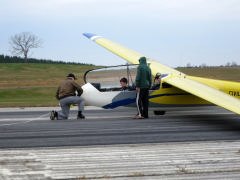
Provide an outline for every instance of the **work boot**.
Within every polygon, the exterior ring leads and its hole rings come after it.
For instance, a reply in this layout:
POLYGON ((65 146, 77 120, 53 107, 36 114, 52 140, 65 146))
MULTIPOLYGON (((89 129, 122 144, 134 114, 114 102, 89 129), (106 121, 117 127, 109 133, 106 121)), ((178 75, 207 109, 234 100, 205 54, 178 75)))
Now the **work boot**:
POLYGON ((56 118, 56 121, 58 117, 58 113, 57 112, 53 110, 51 113, 50 118, 51 120, 55 120, 56 118))
POLYGON ((58 120, 58 112, 56 110, 54 115, 56 120, 58 120))
POLYGON ((50 118, 51 120, 55 120, 55 113, 54 109, 51 113, 50 118))
POLYGON ((85 117, 82 113, 82 111, 78 111, 78 114, 77 119, 85 119, 85 117))

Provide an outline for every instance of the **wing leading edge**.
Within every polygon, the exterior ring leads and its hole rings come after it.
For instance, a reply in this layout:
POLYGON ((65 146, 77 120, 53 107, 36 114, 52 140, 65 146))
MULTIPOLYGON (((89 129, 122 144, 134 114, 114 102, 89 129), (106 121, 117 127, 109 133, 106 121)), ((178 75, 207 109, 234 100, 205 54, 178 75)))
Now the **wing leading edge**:
MULTIPOLYGON (((145 56, 146 58, 146 56, 133 50, 123 46, 119 44, 100 36, 98 36, 94 34, 88 33, 84 33, 83 35, 95 42, 101 46, 107 49, 113 53, 121 57, 129 62, 133 64, 139 64, 139 58, 145 56)), ((180 72, 161 63, 148 57, 147 58, 148 63, 150 63, 150 67, 154 75, 159 72, 164 73, 182 74, 184 74, 180 72)))
MULTIPOLYGON (((178 88, 197 96, 206 100, 212 103, 222 107, 238 114, 240 114, 240 100, 205 84, 188 78, 186 75, 157 61, 147 57, 148 63, 151 63, 150 67, 154 76, 157 72, 166 73, 171 73, 172 75, 164 79, 164 81, 178 88)), ((94 35, 95 34, 84 33, 84 35, 98 44, 124 59, 133 64, 137 64, 140 57, 144 56, 144 55, 123 46, 107 39, 100 36, 94 35)))

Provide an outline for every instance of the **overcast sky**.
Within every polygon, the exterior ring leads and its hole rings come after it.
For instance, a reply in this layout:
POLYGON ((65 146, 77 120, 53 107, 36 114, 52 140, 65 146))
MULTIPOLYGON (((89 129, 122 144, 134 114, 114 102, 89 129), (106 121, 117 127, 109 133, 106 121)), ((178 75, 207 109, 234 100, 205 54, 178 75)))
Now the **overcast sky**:
POLYGON ((88 32, 103 36, 127 47, 137 51, 172 67, 185 66, 188 62, 192 65, 200 65, 204 63, 208 65, 224 65, 228 62, 235 62, 240 65, 240 0, 0 0, 0 54, 11 55, 9 51, 9 40, 11 36, 23 32, 30 32, 40 37, 43 41, 42 47, 37 49, 33 49, 30 57, 46 59, 90 63, 98 65, 110 65, 125 64, 125 61, 84 37, 82 33, 88 32))

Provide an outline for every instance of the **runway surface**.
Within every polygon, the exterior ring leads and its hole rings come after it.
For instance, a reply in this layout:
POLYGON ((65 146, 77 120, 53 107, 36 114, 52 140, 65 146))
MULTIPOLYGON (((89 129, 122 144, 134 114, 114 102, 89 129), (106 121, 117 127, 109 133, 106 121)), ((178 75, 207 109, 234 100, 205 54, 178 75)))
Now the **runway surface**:
POLYGON ((131 118, 135 115, 135 110, 103 110, 91 107, 87 107, 85 112, 86 120, 76 120, 77 112, 75 106, 71 112, 69 120, 59 120, 52 121, 49 119, 50 111, 54 108, 0 108, 0 179, 41 179, 98 179, 102 178, 111 179, 190 179, 194 179, 195 175, 204 179, 219 179, 219 177, 225 177, 229 179, 237 179, 240 174, 240 116, 224 110, 207 111, 177 112, 169 112, 163 116, 156 116, 151 113, 149 119, 136 120, 131 118))
POLYGON ((202 141, 225 140, 236 140, 240 139, 240 120, 239 116, 226 111, 211 113, 210 111, 178 112, 170 112, 163 116, 155 116, 151 113, 149 119, 138 120, 132 119, 136 112, 129 110, 108 110, 90 109, 85 111, 86 120, 76 120, 77 113, 76 109, 71 112, 69 120, 49 121, 50 109, 33 108, 32 110, 20 110, 4 112, 0 112, 0 148, 16 148, 39 147, 77 146, 103 145, 124 144, 153 143, 176 142, 202 141))

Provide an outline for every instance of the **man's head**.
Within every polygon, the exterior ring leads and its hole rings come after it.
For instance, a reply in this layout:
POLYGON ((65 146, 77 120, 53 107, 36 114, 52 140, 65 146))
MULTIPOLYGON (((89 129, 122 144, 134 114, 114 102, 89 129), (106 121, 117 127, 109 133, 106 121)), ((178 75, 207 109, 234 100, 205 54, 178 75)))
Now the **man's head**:
POLYGON ((120 83, 122 87, 126 87, 128 82, 127 81, 127 80, 124 76, 120 81, 120 83))
POLYGON ((142 65, 147 65, 147 62, 146 57, 142 57, 139 59, 139 63, 142 65))
POLYGON ((77 79, 74 74, 71 73, 67 75, 67 78, 75 80, 77 79))
POLYGON ((155 80, 158 80, 160 83, 161 79, 161 73, 157 73, 155 77, 155 80))

